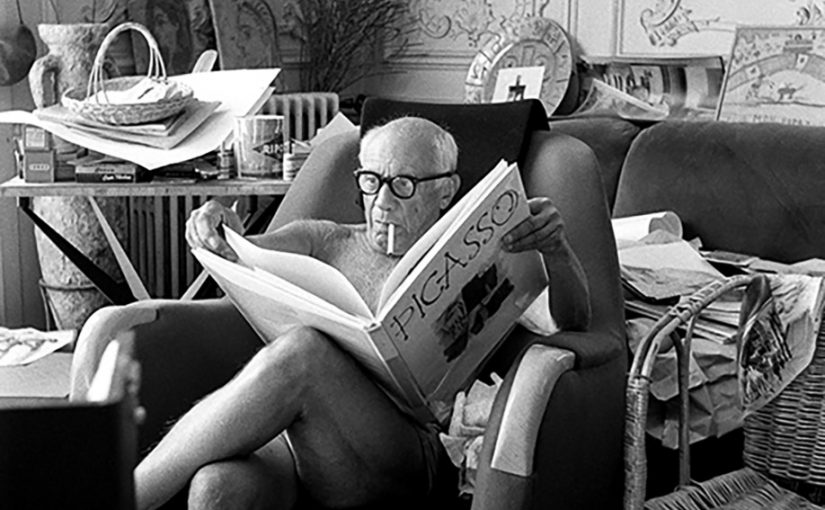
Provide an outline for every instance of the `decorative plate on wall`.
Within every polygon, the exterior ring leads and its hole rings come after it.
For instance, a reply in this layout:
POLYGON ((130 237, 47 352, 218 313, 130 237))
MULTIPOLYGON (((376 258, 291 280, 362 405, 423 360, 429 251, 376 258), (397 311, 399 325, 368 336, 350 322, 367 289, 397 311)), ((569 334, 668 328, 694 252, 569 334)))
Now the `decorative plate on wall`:
POLYGON ((471 103, 490 102, 492 98, 498 70, 503 68, 518 67, 543 66, 545 70, 540 97, 545 106, 548 115, 555 113, 568 113, 574 107, 578 92, 577 80, 571 43, 563 29, 555 22, 546 18, 533 16, 525 18, 512 32, 500 34, 489 41, 476 55, 469 69, 465 84, 466 100, 471 103))

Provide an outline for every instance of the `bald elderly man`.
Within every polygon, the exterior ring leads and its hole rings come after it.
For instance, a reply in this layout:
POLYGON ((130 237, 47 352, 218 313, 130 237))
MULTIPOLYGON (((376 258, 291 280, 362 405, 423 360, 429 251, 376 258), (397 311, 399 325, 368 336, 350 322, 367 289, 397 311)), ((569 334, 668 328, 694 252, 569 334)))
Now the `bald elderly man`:
MULTIPOLYGON (((295 328, 262 348, 231 381, 192 407, 135 469, 138 509, 156 508, 189 483, 189 508, 292 508, 300 492, 325 507, 344 508, 389 500, 413 502, 426 500, 434 488, 438 467, 446 454, 438 439, 439 424, 420 424, 401 412, 355 361, 324 334, 311 328, 295 328)), ((359 157, 361 168, 354 173, 364 201, 365 223, 349 226, 314 219, 295 222, 273 232, 249 238, 259 246, 310 255, 336 267, 349 279, 374 311, 384 280, 404 253, 450 204, 461 183, 456 170, 458 148, 451 134, 426 119, 405 117, 366 132, 361 142, 359 157)), ((588 294, 583 272, 566 239, 561 218, 547 198, 530 199, 531 216, 504 236, 504 249, 512 251, 538 250, 545 254, 553 293, 565 299, 552 298, 554 318, 561 329, 582 330, 589 321, 588 294)), ((206 248, 232 261, 237 257, 217 231, 222 223, 238 231, 242 228, 237 214, 216 202, 210 202, 192 213, 185 233, 190 246, 206 248)))

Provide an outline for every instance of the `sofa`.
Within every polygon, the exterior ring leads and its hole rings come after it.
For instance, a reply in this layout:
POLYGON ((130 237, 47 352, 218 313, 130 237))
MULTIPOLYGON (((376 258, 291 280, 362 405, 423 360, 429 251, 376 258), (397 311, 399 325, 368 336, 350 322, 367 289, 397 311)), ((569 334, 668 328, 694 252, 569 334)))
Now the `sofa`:
POLYGON ((721 249, 755 255, 780 262, 794 262, 814 257, 825 257, 825 127, 807 127, 772 124, 752 124, 709 122, 684 122, 634 123, 620 118, 593 118, 559 119, 551 122, 551 129, 571 135, 587 143, 594 151, 599 161, 607 201, 613 217, 621 217, 659 210, 673 210, 683 220, 686 238, 699 237, 707 249, 721 249))
MULTIPOLYGON (((599 161, 607 202, 613 218, 663 210, 673 210, 683 220, 685 239, 699 238, 704 247, 756 255, 769 260, 790 263, 815 257, 825 257, 825 128, 761 124, 741 124, 714 122, 635 122, 609 117, 551 119, 551 130, 575 136, 592 147, 599 161)), ((742 432, 736 431, 725 436, 699 442, 691 448, 694 479, 703 480, 741 467, 742 432)), ((659 495, 672 489, 677 483, 678 461, 676 452, 662 447, 654 440, 648 440, 648 496, 659 495)))

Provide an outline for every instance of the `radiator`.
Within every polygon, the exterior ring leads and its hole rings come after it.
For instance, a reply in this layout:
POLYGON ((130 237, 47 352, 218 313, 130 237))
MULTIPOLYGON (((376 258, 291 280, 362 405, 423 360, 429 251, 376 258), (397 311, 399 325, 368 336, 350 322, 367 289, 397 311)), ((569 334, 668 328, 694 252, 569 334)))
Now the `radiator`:
POLYGON ((166 197, 129 197, 129 252, 130 258, 150 295, 159 298, 178 298, 202 269, 191 254, 185 239, 185 223, 192 210, 200 206, 208 198, 201 196, 166 197))
MULTIPOLYGON (((158 298, 179 298, 202 270, 190 252, 185 239, 185 224, 191 212, 207 200, 206 196, 185 196, 181 197, 129 197, 128 246, 127 250, 133 264, 151 296, 158 298)), ((263 107, 260 113, 284 115, 285 119, 285 140, 307 140, 314 136, 317 129, 327 124, 338 112, 338 96, 334 93, 294 93, 273 95, 263 107)), ((241 210, 254 210, 258 203, 257 198, 249 197, 241 205, 241 210)))
POLYGON ((263 109, 265 113, 284 115, 284 140, 310 140, 316 133, 317 129, 324 126, 337 114, 339 107, 339 99, 337 93, 316 92, 318 93, 296 93, 274 94, 265 105, 263 109))

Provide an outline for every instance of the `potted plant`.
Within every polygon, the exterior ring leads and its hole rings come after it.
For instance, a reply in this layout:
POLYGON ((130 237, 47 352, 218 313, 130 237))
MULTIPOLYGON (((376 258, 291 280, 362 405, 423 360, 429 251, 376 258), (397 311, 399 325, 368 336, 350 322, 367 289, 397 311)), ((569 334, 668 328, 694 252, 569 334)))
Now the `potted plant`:
POLYGON ((414 21, 411 16, 408 2, 401 0, 295 0, 287 3, 284 8, 284 19, 289 35, 299 41, 301 62, 300 83, 304 91, 340 92, 367 77, 387 71, 382 65, 389 59, 405 54, 410 47, 409 36, 414 28, 414 21))

